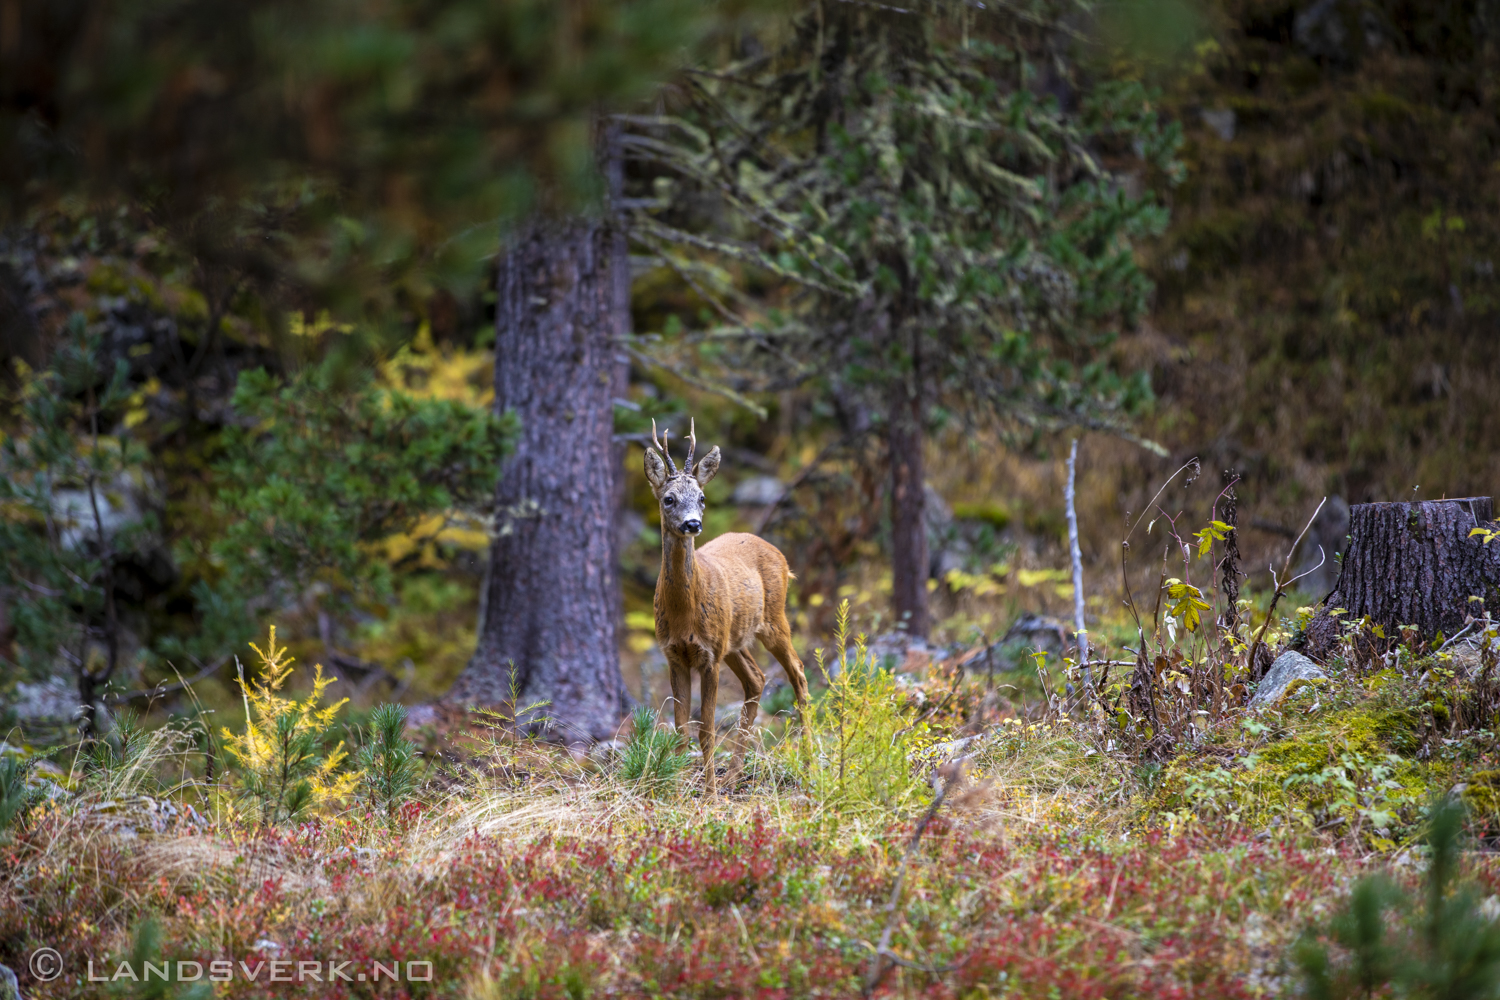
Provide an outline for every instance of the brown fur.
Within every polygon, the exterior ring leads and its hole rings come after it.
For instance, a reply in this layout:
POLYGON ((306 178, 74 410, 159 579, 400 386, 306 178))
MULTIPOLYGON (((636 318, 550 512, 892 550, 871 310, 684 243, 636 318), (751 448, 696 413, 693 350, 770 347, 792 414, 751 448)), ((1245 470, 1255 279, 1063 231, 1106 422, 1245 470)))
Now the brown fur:
POLYGON ((695 550, 694 537, 701 528, 703 501, 701 486, 717 472, 720 458, 716 447, 694 467, 690 456, 682 471, 669 472, 660 455, 646 451, 646 473, 662 509, 663 560, 654 600, 656 638, 668 662, 676 730, 685 735, 690 721, 691 672, 699 672, 702 704, 698 736, 705 763, 705 786, 709 795, 716 792, 714 721, 720 666, 726 662, 742 685, 745 696, 726 784, 732 786, 742 768, 750 731, 766 680, 750 649, 758 639, 782 665, 801 706, 806 703, 808 691, 803 666, 792 645, 785 604, 790 573, 786 559, 774 545, 752 534, 728 533, 695 550))

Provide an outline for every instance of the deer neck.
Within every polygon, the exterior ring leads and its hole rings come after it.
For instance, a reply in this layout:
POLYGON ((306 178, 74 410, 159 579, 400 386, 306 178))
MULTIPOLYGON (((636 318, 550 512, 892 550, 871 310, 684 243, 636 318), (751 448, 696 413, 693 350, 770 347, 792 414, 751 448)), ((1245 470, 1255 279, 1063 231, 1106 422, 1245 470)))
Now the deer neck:
POLYGON ((680 606, 690 610, 697 605, 696 596, 701 586, 693 538, 664 531, 662 567, 658 587, 667 610, 675 610, 680 606))

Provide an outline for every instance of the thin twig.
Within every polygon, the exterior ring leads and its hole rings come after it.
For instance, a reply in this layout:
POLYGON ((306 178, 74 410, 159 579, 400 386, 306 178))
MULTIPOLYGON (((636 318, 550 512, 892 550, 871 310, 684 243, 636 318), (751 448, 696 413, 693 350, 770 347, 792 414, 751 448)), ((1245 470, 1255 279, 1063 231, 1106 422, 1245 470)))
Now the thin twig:
POLYGON ((1078 439, 1072 441, 1067 464, 1067 476, 1065 496, 1074 597, 1075 632, 1079 662, 1085 688, 1092 688, 1092 679, 1086 664, 1089 658, 1089 645, 1086 628, 1082 565, 1076 504, 1076 465, 1078 449, 1078 439))
MULTIPOLYGON (((1255 659, 1262 642, 1263 637, 1273 618, 1275 608, 1286 588, 1323 565, 1326 558, 1326 552, 1323 560, 1313 570, 1288 580, 1284 583, 1280 582, 1274 569, 1271 570, 1275 589, 1265 620, 1257 633, 1250 649, 1247 664, 1254 677, 1255 659)), ((1283 565, 1282 574, 1289 572, 1292 558, 1296 551, 1298 545, 1307 532, 1327 501, 1325 496, 1294 541, 1287 554, 1283 565)))
POLYGON ((864 997, 869 997, 878 986, 890 968, 899 965, 931 972, 941 971, 912 963, 890 952, 889 947, 897 916, 897 908, 910 862, 917 850, 926 828, 941 807, 950 788, 961 779, 965 758, 960 758, 935 772, 936 795, 929 808, 917 825, 904 855, 886 907, 886 921, 877 947, 871 959, 871 965, 863 992, 864 997))
POLYGON ((160 684, 150 688, 119 694, 106 694, 105 699, 110 702, 117 703, 140 698, 157 698, 183 690, 215 673, 229 661, 227 656, 202 669, 191 678, 183 679, 178 673, 178 682, 170 685, 160 684))
POLYGON ((1446 650, 1453 645, 1476 625, 1479 621, 1472 621, 1452 637, 1446 640, 1439 648, 1436 652, 1440 653, 1446 650))
POLYGON ((794 491, 801 486, 814 470, 836 451, 852 443, 865 432, 857 431, 833 442, 823 448, 814 459, 802 468, 761 515, 752 533, 760 536, 769 523, 771 516, 794 491))
POLYGON ((627 344, 624 348, 627 354, 642 365, 661 369, 702 390, 722 396, 754 413, 762 420, 766 419, 767 414, 765 409, 739 393, 727 387, 696 375, 677 365, 654 356, 627 344))

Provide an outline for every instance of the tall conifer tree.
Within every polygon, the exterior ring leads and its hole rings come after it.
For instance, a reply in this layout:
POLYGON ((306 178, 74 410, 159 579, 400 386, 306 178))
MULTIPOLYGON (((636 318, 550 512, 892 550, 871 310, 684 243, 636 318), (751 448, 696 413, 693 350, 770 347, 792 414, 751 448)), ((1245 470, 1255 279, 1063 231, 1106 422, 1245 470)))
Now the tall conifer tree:
POLYGON ((1122 179, 1128 170, 1150 183, 1174 178, 1177 131, 1162 124, 1140 83, 1086 79, 1073 62, 1080 38, 1068 25, 1075 3, 980 5, 939 0, 903 6, 815 0, 798 11, 785 40, 768 51, 750 42, 740 58, 716 71, 688 75, 672 113, 634 119, 628 146, 667 197, 638 211, 638 237, 713 306, 715 322, 674 343, 732 371, 742 390, 813 383, 860 404, 882 430, 889 458, 894 613, 913 635, 929 631, 923 450, 938 405, 966 421, 1038 426, 1077 424, 1125 431, 1125 415, 1150 397, 1145 379, 1122 379, 1108 362, 1108 346, 1146 307, 1149 284, 1132 256, 1132 239, 1160 231, 1167 214, 1150 192, 1122 179), (785 309, 767 309, 742 293, 746 274, 786 285, 785 309))

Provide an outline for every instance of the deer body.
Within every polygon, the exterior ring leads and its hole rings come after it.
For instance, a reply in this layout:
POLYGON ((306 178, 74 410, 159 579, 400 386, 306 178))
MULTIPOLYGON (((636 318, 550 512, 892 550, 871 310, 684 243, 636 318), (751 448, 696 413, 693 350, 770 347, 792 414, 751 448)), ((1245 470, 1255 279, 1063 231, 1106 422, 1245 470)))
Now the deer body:
POLYGON ((782 665, 800 704, 807 702, 807 687, 803 666, 792 645, 785 604, 790 573, 786 559, 775 546, 752 534, 727 533, 696 550, 695 537, 702 529, 703 486, 718 470, 720 460, 717 446, 695 466, 690 445, 687 463, 679 473, 662 442, 660 454, 647 450, 645 471, 662 508, 663 559, 654 599, 656 639, 668 662, 676 730, 686 735, 690 722, 691 674, 699 673, 702 705, 698 736, 704 759, 707 794, 716 792, 714 721, 720 665, 727 664, 740 682, 746 696, 736 732, 736 744, 726 782, 732 784, 742 767, 748 736, 756 715, 766 678, 750 651, 758 639, 782 665))

